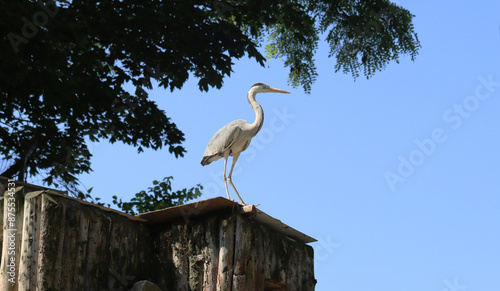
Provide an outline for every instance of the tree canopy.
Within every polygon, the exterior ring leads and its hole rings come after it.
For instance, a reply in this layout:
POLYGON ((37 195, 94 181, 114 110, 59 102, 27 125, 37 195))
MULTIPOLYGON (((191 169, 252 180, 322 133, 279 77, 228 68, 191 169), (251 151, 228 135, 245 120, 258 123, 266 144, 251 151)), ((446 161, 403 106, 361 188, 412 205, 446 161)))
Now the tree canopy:
POLYGON ((336 71, 351 74, 355 78, 362 74, 368 78, 402 55, 408 55, 414 60, 420 46, 412 21, 413 16, 409 11, 386 0, 309 0, 266 1, 262 0, 174 0, 114 1, 70 0, 66 1, 0 0, 0 57, 2 64, 0 75, 0 153, 6 162, 2 175, 24 180, 29 176, 43 176, 46 183, 75 183, 79 174, 91 171, 90 156, 86 141, 119 141, 136 147, 140 153, 144 148, 159 149, 165 147, 177 157, 182 157, 184 136, 167 114, 147 97, 154 84, 170 90, 181 89, 189 77, 197 78, 199 89, 221 88, 224 78, 231 75, 234 60, 247 56, 264 67, 266 58, 281 58, 290 70, 288 82, 309 92, 317 75, 314 57, 320 38, 325 36, 336 71), (135 92, 126 92, 125 84, 133 84, 135 92))

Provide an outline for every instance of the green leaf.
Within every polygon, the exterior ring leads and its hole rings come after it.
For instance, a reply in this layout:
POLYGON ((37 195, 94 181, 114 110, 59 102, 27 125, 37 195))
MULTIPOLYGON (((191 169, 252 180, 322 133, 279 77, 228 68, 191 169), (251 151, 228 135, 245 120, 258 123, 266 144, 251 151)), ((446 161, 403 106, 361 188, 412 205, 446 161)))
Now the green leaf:
POLYGON ((171 180, 174 179, 170 176, 164 178, 162 182, 155 180, 152 182, 157 186, 153 187, 148 187, 148 191, 141 191, 135 194, 135 196, 128 202, 123 202, 120 198, 119 202, 116 196, 113 196, 113 204, 114 204, 123 211, 129 214, 135 215, 137 213, 142 213, 183 204, 188 201, 201 196, 201 191, 202 187, 198 184, 197 186, 190 189, 184 189, 172 192, 171 187, 171 180))

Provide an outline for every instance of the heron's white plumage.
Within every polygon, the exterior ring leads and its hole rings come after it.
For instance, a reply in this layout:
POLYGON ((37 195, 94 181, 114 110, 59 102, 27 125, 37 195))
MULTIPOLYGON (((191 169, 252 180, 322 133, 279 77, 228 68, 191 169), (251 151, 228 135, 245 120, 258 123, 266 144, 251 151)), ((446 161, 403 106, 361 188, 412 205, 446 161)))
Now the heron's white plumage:
POLYGON ((289 92, 271 87, 263 83, 255 83, 250 89, 248 93, 248 100, 251 106, 254 110, 256 114, 255 122, 251 124, 244 120, 237 120, 229 123, 216 132, 209 142, 202 159, 201 163, 203 166, 224 157, 225 161, 224 166, 224 180, 228 199, 229 195, 226 181, 228 180, 243 204, 244 204, 236 189, 231 181, 231 177, 234 166, 241 152, 247 149, 252 139, 262 127, 264 119, 264 113, 260 105, 256 102, 255 97, 257 93, 274 92, 285 93, 289 93, 289 92), (226 169, 227 159, 229 156, 233 156, 233 161, 229 176, 226 178, 226 169))

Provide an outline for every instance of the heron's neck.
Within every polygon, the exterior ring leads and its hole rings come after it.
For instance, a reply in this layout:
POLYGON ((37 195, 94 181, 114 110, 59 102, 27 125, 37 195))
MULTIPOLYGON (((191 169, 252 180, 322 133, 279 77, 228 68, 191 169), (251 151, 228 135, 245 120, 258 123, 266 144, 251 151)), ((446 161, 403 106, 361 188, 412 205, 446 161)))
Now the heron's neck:
POLYGON ((254 110, 256 114, 255 122, 251 124, 251 130, 254 131, 254 135, 258 133, 262 127, 264 120, 264 113, 262 107, 256 102, 255 98, 257 93, 253 90, 250 90, 249 94, 248 92, 248 100, 251 106, 254 110))

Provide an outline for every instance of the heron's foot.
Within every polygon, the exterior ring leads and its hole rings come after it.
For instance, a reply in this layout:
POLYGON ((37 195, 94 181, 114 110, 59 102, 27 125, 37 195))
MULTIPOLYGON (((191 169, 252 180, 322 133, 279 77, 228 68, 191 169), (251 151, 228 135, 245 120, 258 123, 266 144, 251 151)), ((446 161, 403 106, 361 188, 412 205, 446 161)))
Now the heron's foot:
POLYGON ((233 199, 229 199, 230 201, 241 205, 244 206, 250 205, 251 204, 247 204, 242 201, 239 202, 233 199))

